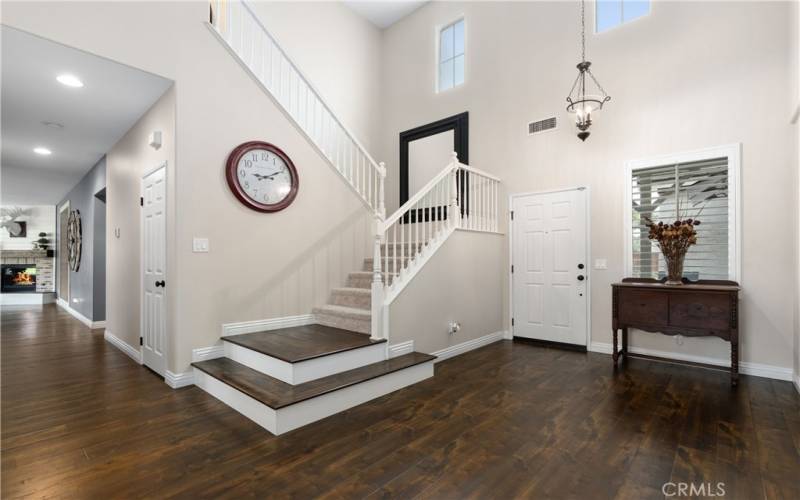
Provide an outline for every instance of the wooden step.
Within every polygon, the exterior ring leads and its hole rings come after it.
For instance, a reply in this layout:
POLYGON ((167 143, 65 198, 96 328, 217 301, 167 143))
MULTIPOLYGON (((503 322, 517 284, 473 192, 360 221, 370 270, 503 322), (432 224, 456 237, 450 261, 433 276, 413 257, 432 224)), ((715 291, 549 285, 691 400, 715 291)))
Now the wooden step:
POLYGON ((298 385, 291 385, 263 374, 227 358, 220 358, 192 363, 192 366, 231 386, 273 409, 278 409, 372 379, 425 362, 434 360, 435 356, 414 352, 298 385))
POLYGON ((272 433, 278 435, 346 410, 355 406, 431 377, 434 373, 433 356, 417 353, 412 353, 298 385, 290 385, 256 371, 227 358, 221 358, 193 363, 194 379, 197 386, 272 433))
MULTIPOLYGON (((402 269, 402 265, 404 262, 407 266, 412 257, 407 254, 402 259, 399 252, 397 258, 390 256, 391 257, 381 259, 382 271, 394 272, 395 270, 398 272, 402 269)), ((374 258, 365 258, 362 271, 371 272, 373 269, 374 258)))
POLYGON ((316 358, 385 342, 385 339, 373 340, 367 335, 351 331, 318 324, 308 325, 247 334, 222 337, 223 341, 233 343, 257 352, 291 363, 296 363, 316 358))
POLYGON ((289 384, 296 385, 344 371, 360 367, 383 360, 386 352, 385 340, 372 340, 369 335, 318 324, 314 324, 255 333, 223 337, 224 351, 226 357, 255 370, 289 384))

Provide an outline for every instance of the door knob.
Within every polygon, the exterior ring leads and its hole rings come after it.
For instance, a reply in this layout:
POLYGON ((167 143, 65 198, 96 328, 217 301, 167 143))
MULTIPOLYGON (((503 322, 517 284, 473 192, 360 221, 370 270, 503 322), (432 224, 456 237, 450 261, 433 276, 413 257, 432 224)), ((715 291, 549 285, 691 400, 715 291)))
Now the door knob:
POLYGON ((586 278, 582 275, 578 275, 577 278, 580 281, 582 281, 586 278))
POLYGON ((165 287, 165 281, 163 280, 159 281, 156 281, 155 284, 156 287, 165 287))
POLYGON ((577 265, 578 269, 582 269, 584 268, 584 264, 580 263, 577 265))

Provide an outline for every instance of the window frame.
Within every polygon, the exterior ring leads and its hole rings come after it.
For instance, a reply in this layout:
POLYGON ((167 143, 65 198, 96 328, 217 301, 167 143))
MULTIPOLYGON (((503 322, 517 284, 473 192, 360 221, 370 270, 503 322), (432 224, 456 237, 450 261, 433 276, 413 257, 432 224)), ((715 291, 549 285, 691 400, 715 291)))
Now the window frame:
POLYGON ((441 24, 435 26, 435 37, 434 52, 435 72, 434 93, 438 94, 450 91, 467 84, 467 61, 466 56, 468 49, 467 23, 464 14, 460 14, 448 22, 441 24), (446 89, 440 89, 440 83, 441 79, 440 68, 441 32, 453 25, 463 21, 464 33, 464 76, 462 84, 454 85, 446 89))
POLYGON ((741 143, 726 145, 679 153, 627 161, 625 165, 624 188, 623 225, 624 242, 623 269, 625 278, 633 275, 633 247, 632 242, 633 232, 632 194, 631 190, 633 171, 664 165, 686 163, 727 157, 728 166, 728 279, 741 283, 741 183, 741 143))
POLYGON ((626 21, 624 19, 624 0, 619 0, 622 4, 622 18, 619 23, 612 27, 602 31, 598 31, 598 13, 597 0, 592 2, 593 8, 593 35, 602 35, 606 33, 614 31, 622 26, 630 24, 642 19, 652 16, 653 8, 656 2, 653 0, 649 0, 649 8, 647 13, 633 19, 626 21))

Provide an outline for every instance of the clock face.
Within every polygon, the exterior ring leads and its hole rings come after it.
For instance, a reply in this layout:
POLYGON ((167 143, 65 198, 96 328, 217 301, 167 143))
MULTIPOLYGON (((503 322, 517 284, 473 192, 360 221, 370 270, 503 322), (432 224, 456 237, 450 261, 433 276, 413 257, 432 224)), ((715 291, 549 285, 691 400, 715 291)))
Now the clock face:
POLYGON ((287 207, 293 200, 297 193, 298 183, 297 173, 293 164, 286 154, 278 148, 268 143, 253 141, 241 145, 232 152, 228 159, 227 172, 228 182, 234 193, 241 202, 252 209, 264 212, 274 212, 287 207))

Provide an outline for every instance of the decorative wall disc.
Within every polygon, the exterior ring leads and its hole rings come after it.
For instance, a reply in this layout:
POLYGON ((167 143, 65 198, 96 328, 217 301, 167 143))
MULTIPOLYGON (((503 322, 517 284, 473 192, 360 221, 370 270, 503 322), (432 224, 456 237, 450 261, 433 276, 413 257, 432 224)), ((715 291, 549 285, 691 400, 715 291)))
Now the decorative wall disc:
POLYGON ((68 255, 69 268, 76 273, 79 269, 82 250, 82 228, 80 210, 71 210, 67 220, 68 255))

